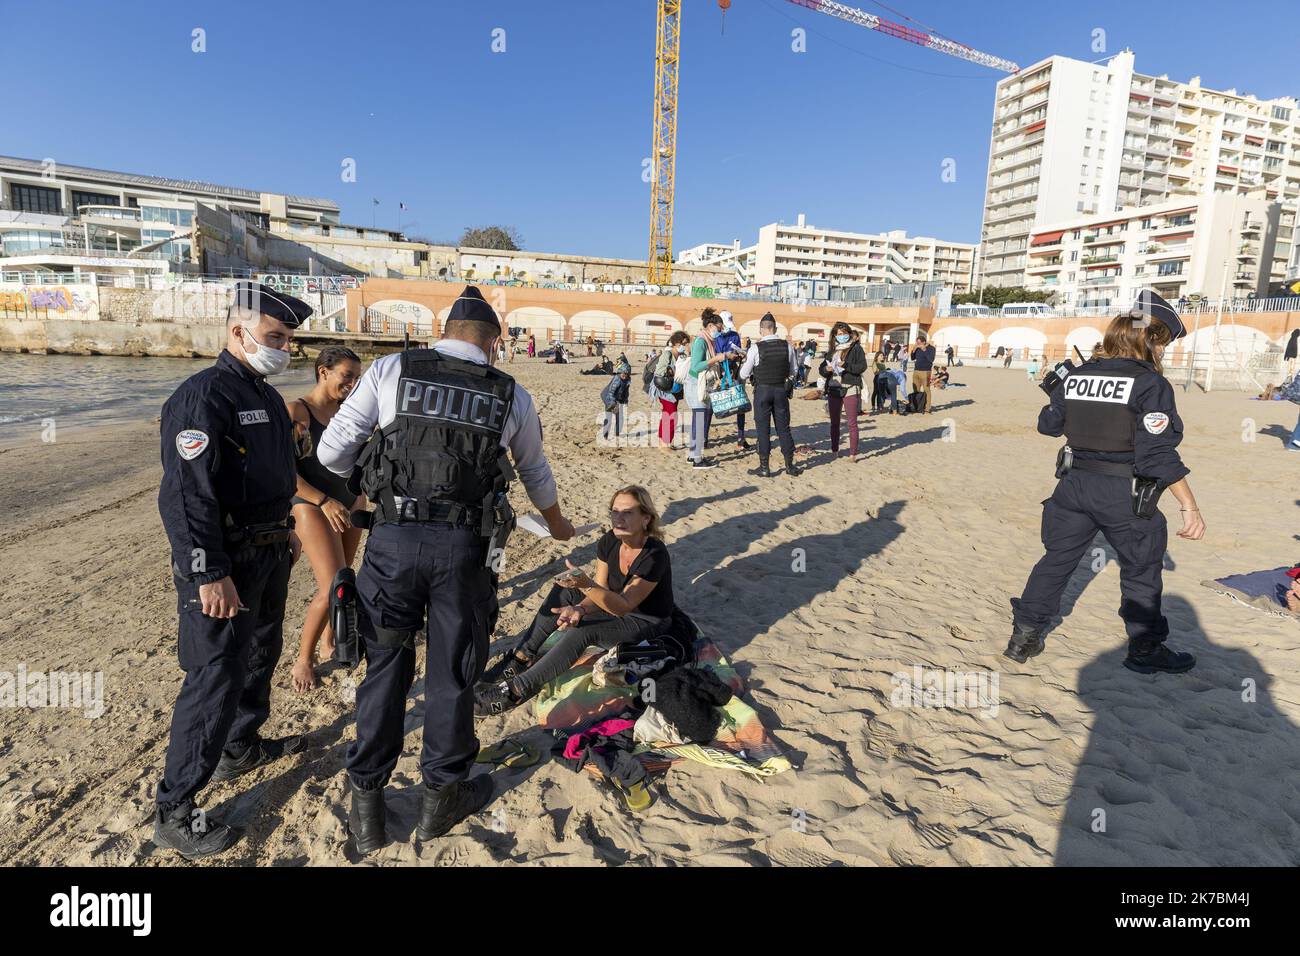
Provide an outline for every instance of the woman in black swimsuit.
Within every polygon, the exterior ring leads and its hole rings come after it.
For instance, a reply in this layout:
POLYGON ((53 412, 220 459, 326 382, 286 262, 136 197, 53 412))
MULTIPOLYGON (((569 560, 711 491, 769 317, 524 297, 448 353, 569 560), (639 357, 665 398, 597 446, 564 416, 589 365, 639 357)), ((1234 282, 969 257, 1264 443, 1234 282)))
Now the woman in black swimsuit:
POLYGON ((508 652, 485 671, 475 690, 475 717, 482 718, 502 713, 535 696, 544 684, 570 669, 589 645, 608 649, 623 644, 633 644, 661 632, 671 620, 674 606, 671 563, 659 524, 659 515, 646 488, 633 485, 619 490, 611 498, 609 516, 611 528, 597 543, 597 564, 593 578, 566 561, 567 570, 559 576, 533 622, 512 652, 508 652), (542 648, 557 630, 563 636, 544 653, 542 648))
POLYGON ((301 693, 316 685, 313 661, 319 641, 322 661, 333 655, 334 641, 328 622, 329 591, 337 571, 352 564, 362 532, 350 524, 350 511, 357 506, 357 497, 346 488, 346 479, 329 471, 317 459, 316 448, 324 430, 361 375, 361 362, 355 353, 344 347, 327 347, 320 352, 315 362, 316 384, 308 395, 287 403, 299 444, 297 486, 292 509, 296 531, 316 577, 317 591, 307 609, 300 641, 300 652, 292 671, 292 686, 301 693))

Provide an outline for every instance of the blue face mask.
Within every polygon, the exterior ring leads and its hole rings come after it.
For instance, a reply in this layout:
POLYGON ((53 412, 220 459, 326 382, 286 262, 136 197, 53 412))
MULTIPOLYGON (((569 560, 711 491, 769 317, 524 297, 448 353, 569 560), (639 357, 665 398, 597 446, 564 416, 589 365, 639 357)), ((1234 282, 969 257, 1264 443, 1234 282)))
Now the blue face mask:
POLYGON ((711 330, 710 335, 712 340, 717 341, 721 335, 721 331, 717 330, 711 330))
POLYGON ((847 334, 840 334, 836 336, 836 341, 840 344, 847 344, 850 340, 851 336, 847 334))

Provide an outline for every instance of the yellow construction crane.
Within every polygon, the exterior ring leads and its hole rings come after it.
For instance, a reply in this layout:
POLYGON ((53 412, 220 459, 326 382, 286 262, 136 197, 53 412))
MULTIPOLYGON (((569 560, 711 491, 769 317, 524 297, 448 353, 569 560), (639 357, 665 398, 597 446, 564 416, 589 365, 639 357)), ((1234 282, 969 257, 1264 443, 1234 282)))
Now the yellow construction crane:
MULTIPOLYGON (((647 263, 648 283, 669 284, 672 277, 672 243, 680 50, 680 24, 682 0, 658 0, 653 119, 653 142, 650 163, 651 187, 651 216, 649 254, 647 263)), ((979 51, 952 40, 896 23, 832 0, 786 0, 791 3, 950 55, 1011 74, 1019 71, 1018 65, 1011 61, 979 51)), ((717 0, 724 16, 732 0, 717 0)))
POLYGON ((648 283, 666 284, 671 281, 673 214, 675 175, 681 0, 659 0, 657 20, 652 154, 650 166, 651 182, 651 224, 648 263, 648 283))

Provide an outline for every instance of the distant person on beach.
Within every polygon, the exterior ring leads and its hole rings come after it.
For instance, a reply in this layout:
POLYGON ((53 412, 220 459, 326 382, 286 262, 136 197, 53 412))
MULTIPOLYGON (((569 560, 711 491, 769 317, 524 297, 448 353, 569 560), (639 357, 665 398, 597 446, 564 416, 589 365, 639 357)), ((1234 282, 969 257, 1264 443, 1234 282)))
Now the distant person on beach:
POLYGON ((1031 382, 1036 382, 1040 367, 1037 357, 1032 357, 1027 368, 1027 379, 1031 382))
POLYGON ((754 382, 754 417, 758 444, 759 466, 750 473, 762 477, 773 477, 770 468, 771 424, 775 423, 777 435, 788 475, 797 476, 803 472, 794 461, 794 443, 790 427, 790 391, 799 368, 798 358, 792 346, 778 335, 775 319, 769 311, 759 322, 760 341, 751 346, 739 371, 740 378, 754 382))
POLYGON ((317 685, 313 662, 319 646, 321 661, 328 661, 334 653, 334 638, 329 622, 330 590, 338 570, 351 566, 360 542, 361 530, 352 526, 349 513, 357 507, 357 495, 348 489, 347 480, 329 471, 317 460, 317 446, 325 429, 362 374, 360 358, 349 349, 332 345, 319 352, 314 365, 316 383, 309 394, 286 403, 298 441, 297 483, 292 512, 297 533, 316 580, 317 589, 307 609, 300 638, 299 654, 292 671, 292 686, 301 693, 317 685))
POLYGON ((1292 331, 1285 347, 1284 357, 1286 361, 1287 368, 1286 377, 1290 378, 1295 375, 1297 362, 1297 356, 1300 351, 1300 328, 1292 331))
POLYGON ((914 365, 912 377, 912 393, 919 393, 923 396, 918 411, 931 414, 930 374, 934 366, 936 348, 928 342, 925 332, 919 332, 911 355, 914 365))
MULTIPOLYGON (((723 321, 723 333, 718 337, 717 348, 721 351, 740 356, 748 354, 748 348, 742 346, 741 338, 735 327, 732 313, 724 311, 720 313, 723 321)), ((737 447, 743 452, 751 448, 745 438, 746 416, 743 411, 736 414, 737 432, 737 447)), ((740 381, 739 372, 743 358, 734 358, 725 363, 734 381, 740 381)))
POLYGON ((857 414, 861 402, 862 376, 867 367, 866 357, 860 345, 853 341, 851 327, 843 322, 837 322, 832 329, 831 344, 821 366, 821 374, 825 382, 823 390, 827 395, 832 455, 838 457, 839 453, 842 421, 848 426, 848 456, 856 461, 859 442, 859 429, 857 414))
POLYGON ((954 362, 954 347, 950 344, 946 346, 945 351, 948 366, 951 367, 954 362))
POLYGON ((1004 363, 1003 361, 1004 368, 1010 368, 1013 358, 1012 350, 1008 348, 1005 353, 1004 363))
POLYGON ((873 414, 883 411, 887 393, 884 377, 889 367, 888 362, 883 352, 878 351, 873 358, 869 372, 872 381, 871 400, 873 414))
POLYGON ((658 429, 659 447, 661 451, 671 451, 674 446, 678 417, 678 406, 682 399, 689 363, 688 347, 691 340, 687 332, 679 330, 670 336, 666 347, 656 360, 651 386, 651 397, 660 402, 661 410, 658 429))
POLYGON ((601 397, 605 412, 605 420, 603 434, 604 439, 615 438, 621 436, 630 394, 630 366, 619 365, 616 372, 602 392, 601 397))
POLYGON ((171 550, 171 568, 179 605, 178 654, 185 677, 173 709, 162 779, 157 788, 153 842, 192 860, 223 852, 239 838, 236 830, 195 809, 195 797, 211 781, 229 781, 282 756, 306 749, 305 737, 264 738, 258 733, 269 717, 272 676, 282 649, 282 630, 290 571, 300 544, 290 525, 290 502, 297 484, 293 425, 284 404, 264 379, 288 369, 293 333, 313 312, 306 302, 254 282, 238 282, 226 317, 226 346, 213 365, 185 380, 163 406, 160 422, 162 473, 158 505, 171 550))
POLYGON ((660 529, 660 516, 646 488, 634 485, 619 489, 610 500, 608 516, 611 528, 597 541, 597 561, 593 577, 566 560, 568 571, 560 574, 517 644, 487 669, 475 691, 475 716, 480 718, 501 714, 536 696, 544 684, 570 670, 589 645, 606 649, 636 643, 659 633, 671 620, 674 607, 671 560, 660 529), (544 653, 542 647, 557 630, 563 636, 544 653))
POLYGON ((352 801, 347 824, 357 854, 369 854, 387 843, 384 790, 400 758, 409 732, 406 706, 417 667, 416 636, 424 629, 420 810, 413 829, 418 840, 431 841, 486 805, 494 791, 489 774, 471 775, 480 746, 473 729, 474 686, 482 672, 498 613, 497 590, 502 548, 510 526, 507 492, 516 473, 555 541, 569 540, 575 532, 560 506, 556 482, 545 453, 540 419, 530 393, 492 363, 503 330, 500 318, 475 286, 467 286, 451 306, 441 339, 430 348, 401 351, 374 361, 322 435, 319 458, 334 474, 349 475, 360 464, 360 486, 375 504, 362 566, 357 576, 358 628, 365 647, 366 674, 356 691, 356 738, 345 756, 352 801))
POLYGON ((530 334, 528 338, 527 349, 527 354, 530 359, 536 357, 536 343, 534 334, 530 334))
POLYGON ((1120 611, 1130 643, 1124 666, 1142 674, 1186 672, 1196 664, 1193 655, 1168 649, 1169 623, 1162 613, 1162 564, 1167 544, 1167 523, 1156 502, 1166 487, 1178 501, 1183 522, 1178 536, 1199 541, 1206 529, 1186 476, 1190 473, 1176 450, 1184 435, 1172 387, 1162 373, 1161 359, 1168 345, 1187 332, 1176 312, 1158 295, 1144 290, 1132 310, 1115 316, 1105 333, 1101 357, 1089 361, 1053 389, 1049 404, 1039 412, 1039 433, 1067 439, 1057 461, 1058 485, 1044 505, 1040 537, 1047 551, 1033 569, 1020 598, 1012 600, 1013 632, 1004 655, 1021 664, 1044 650, 1046 628, 1059 612, 1062 595, 1080 561, 1100 530, 1117 555, 1121 596, 1120 611))
POLYGON ((706 469, 716 467, 716 461, 705 457, 712 411, 708 398, 708 393, 713 383, 719 379, 719 365, 734 358, 732 354, 718 350, 718 341, 723 331, 723 321, 719 313, 711 307, 706 307, 701 314, 702 332, 692 343, 688 373, 684 388, 685 398, 691 410, 691 445, 690 458, 695 469, 706 469))

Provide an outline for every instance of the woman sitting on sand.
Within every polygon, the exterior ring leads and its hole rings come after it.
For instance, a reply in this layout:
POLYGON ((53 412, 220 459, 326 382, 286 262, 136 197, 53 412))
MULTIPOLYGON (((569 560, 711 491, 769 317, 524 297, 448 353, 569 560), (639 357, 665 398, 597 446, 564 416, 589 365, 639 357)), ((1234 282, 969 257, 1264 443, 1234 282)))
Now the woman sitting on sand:
POLYGON ((286 403, 299 443, 297 487, 292 509, 296 531, 315 575, 317 590, 309 604, 301 633, 299 654, 292 670, 293 687, 302 693, 316 685, 313 662, 318 643, 323 661, 333 655, 334 641, 328 621, 330 588, 337 571, 352 564, 362 532, 351 525, 350 514, 358 499, 347 487, 347 480, 327 470, 316 457, 316 447, 324 430, 361 375, 361 360, 350 349, 330 346, 319 353, 315 362, 316 385, 306 396, 286 403))
POLYGON ((544 684, 571 669, 587 647, 595 645, 606 649, 652 637, 667 625, 673 613, 672 573, 668 550, 662 539, 658 513, 646 488, 633 485, 619 490, 611 498, 609 516, 611 528, 597 543, 597 562, 594 579, 565 560, 569 570, 560 575, 521 641, 487 670, 475 691, 475 715, 484 717, 502 713, 535 696, 544 684), (564 635, 543 655, 540 649, 558 629, 564 635))

